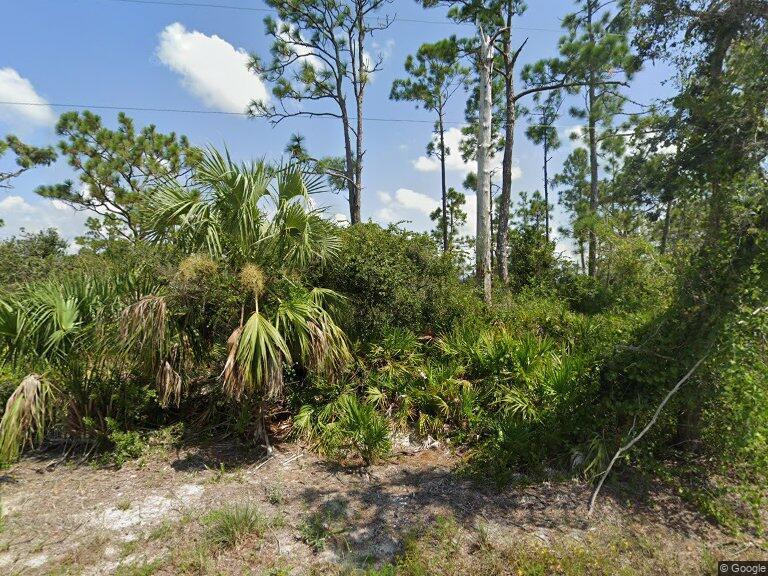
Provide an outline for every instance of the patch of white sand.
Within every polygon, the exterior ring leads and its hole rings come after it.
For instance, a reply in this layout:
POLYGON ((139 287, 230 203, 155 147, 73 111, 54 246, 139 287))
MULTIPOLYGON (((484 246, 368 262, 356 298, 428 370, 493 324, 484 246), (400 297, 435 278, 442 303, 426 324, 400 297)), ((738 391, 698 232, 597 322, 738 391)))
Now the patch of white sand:
POLYGON ((142 501, 132 503, 126 510, 113 506, 95 515, 92 522, 99 526, 110 530, 124 532, 132 528, 143 528, 175 512, 180 512, 182 508, 197 500, 203 494, 204 486, 197 484, 186 484, 177 488, 170 497, 155 494, 145 497, 142 501))

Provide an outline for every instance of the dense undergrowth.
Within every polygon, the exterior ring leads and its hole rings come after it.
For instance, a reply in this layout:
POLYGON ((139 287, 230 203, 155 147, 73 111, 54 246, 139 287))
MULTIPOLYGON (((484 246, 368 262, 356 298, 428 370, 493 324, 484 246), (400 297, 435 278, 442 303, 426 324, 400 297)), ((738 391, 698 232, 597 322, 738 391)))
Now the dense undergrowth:
POLYGON ((200 435, 228 434, 268 444, 270 432, 282 424, 327 457, 365 465, 387 457, 396 437, 436 438, 464 452, 466 473, 500 482, 555 473, 593 479, 603 471, 613 451, 647 420, 663 395, 700 355, 707 355, 703 367, 628 462, 681 486, 681 492, 733 529, 759 527, 768 425, 765 229, 749 230, 747 244, 733 229, 724 237, 736 239, 700 255, 708 264, 680 269, 680 254, 663 255, 639 236, 606 236, 600 277, 583 276, 568 262, 552 257, 547 269, 512 274, 511 288, 497 288, 492 306, 483 305, 473 281, 462 276, 460 263, 440 254, 431 237, 371 223, 336 229, 306 200, 313 180, 293 167, 238 166, 212 152, 196 179, 207 195, 189 196, 183 189, 167 189, 155 199, 153 242, 132 246, 116 240, 107 248, 67 256, 60 245, 40 235, 5 243, 9 259, 35 242, 39 253, 18 275, 6 278, 0 303, 0 336, 3 348, 2 389, 6 407, 0 427, 0 458, 10 464, 26 447, 61 445, 78 453, 111 453, 105 460, 118 465, 141 454, 153 430, 183 427, 200 435), (680 457, 683 449, 694 450, 688 466, 673 473, 657 463, 680 457), (700 276, 721 265, 734 267, 729 278, 704 281, 700 276), (696 421, 695 434, 685 426, 696 421))

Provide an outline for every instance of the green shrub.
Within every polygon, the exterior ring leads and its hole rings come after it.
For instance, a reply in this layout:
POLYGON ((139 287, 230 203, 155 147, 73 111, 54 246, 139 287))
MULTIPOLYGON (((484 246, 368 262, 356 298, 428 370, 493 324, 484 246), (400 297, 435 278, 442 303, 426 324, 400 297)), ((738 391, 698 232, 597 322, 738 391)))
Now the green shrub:
POLYGON ((450 258, 439 256, 435 242, 426 234, 417 234, 392 226, 384 228, 372 223, 351 226, 342 232, 342 245, 338 262, 324 270, 321 283, 349 297, 350 308, 345 327, 350 335, 358 339, 372 341, 389 329, 400 328, 418 333, 443 331, 464 317, 481 314, 482 307, 471 282, 465 284, 460 281, 458 268, 450 258))
POLYGON ((148 444, 146 436, 136 431, 125 431, 119 428, 119 424, 114 420, 108 417, 107 421, 108 431, 108 440, 112 445, 112 449, 109 457, 116 466, 120 467, 127 462, 141 457, 148 448, 148 444))
POLYGON ((390 429, 388 421, 370 405, 359 401, 353 393, 345 392, 321 408, 310 405, 303 406, 296 417, 294 424, 296 431, 305 438, 311 441, 321 453, 333 458, 342 459, 352 456, 360 457, 366 465, 374 463, 387 455, 391 449, 390 429))
POLYGON ((531 227, 513 227, 508 234, 509 263, 508 267, 510 286, 516 290, 529 285, 540 286, 552 284, 560 272, 560 264, 555 253, 555 241, 547 242, 540 231, 531 227))

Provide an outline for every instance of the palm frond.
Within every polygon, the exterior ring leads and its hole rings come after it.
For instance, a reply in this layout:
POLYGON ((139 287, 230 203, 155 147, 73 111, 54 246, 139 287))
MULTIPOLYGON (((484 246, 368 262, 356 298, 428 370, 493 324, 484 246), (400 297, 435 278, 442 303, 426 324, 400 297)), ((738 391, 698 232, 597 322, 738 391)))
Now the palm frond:
POLYGON ((243 327, 233 332, 228 343, 230 347, 230 354, 223 373, 225 393, 238 400, 244 392, 258 390, 266 396, 274 398, 281 393, 283 381, 283 364, 291 362, 291 354, 281 334, 269 320, 260 313, 257 309, 250 317, 243 327))
POLYGON ((41 442, 43 438, 46 425, 51 413, 52 389, 49 383, 39 375, 31 374, 26 376, 8 399, 0 425, 0 464, 6 464, 16 460, 25 446, 41 442))

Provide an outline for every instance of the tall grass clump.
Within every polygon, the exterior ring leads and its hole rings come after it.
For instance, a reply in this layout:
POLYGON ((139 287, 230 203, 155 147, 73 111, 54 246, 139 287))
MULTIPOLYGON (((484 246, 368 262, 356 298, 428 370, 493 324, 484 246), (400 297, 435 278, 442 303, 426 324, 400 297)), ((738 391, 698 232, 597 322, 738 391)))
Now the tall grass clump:
POLYGON ((271 522, 263 513, 250 503, 231 505, 210 512, 202 519, 206 527, 205 535, 208 542, 215 547, 226 548, 234 547, 250 537, 261 537, 270 526, 271 522))

